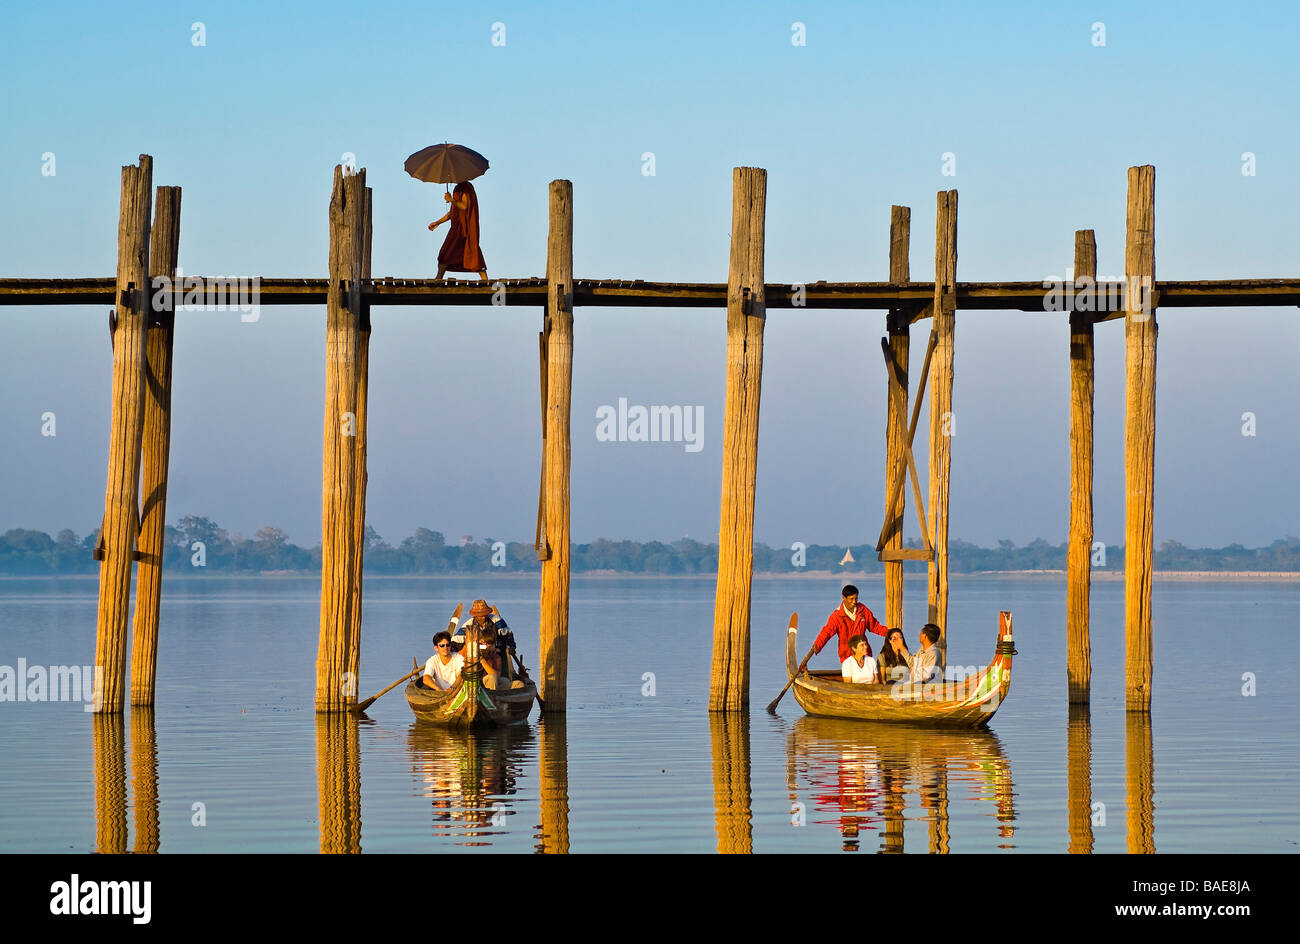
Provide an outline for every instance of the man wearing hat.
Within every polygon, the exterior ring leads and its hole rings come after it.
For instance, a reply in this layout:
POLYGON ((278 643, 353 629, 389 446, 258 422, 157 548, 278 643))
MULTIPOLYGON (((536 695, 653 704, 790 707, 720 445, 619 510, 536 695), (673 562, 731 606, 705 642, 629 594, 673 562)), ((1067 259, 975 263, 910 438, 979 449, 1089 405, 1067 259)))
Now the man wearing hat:
POLYGON ((496 689, 500 681, 504 681, 506 688, 523 687, 523 683, 512 679, 509 655, 515 651, 515 640, 505 621, 499 615, 494 614, 485 600, 479 599, 473 602, 470 612, 471 620, 461 624, 452 638, 453 649, 459 651, 464 648, 467 628, 473 627, 479 641, 481 662, 484 668, 488 688, 496 689))
MULTIPOLYGON (((843 603, 830 616, 814 643, 814 651, 818 653, 834 634, 838 636, 838 653, 841 664, 853 654, 849 642, 853 636, 870 632, 883 637, 887 635, 889 628, 878 621, 867 607, 858 603, 858 588, 850 583, 842 589, 843 603)), ((869 658, 873 653, 868 642, 866 654, 869 658)))

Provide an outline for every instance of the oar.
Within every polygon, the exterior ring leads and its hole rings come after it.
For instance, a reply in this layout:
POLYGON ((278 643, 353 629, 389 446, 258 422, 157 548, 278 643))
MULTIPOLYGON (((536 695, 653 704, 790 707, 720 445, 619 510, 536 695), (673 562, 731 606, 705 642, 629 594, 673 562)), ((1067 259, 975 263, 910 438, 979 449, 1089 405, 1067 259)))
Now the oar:
MULTIPOLYGON (((519 674, 531 682, 526 669, 522 661, 514 650, 507 650, 509 657, 513 659, 519 670, 519 674)), ((545 708, 543 700, 537 692, 535 683, 534 682, 535 696, 540 711, 545 713, 545 708)), ((495 604, 491 609, 492 614, 499 619, 500 615, 495 604)))
MULTIPOLYGON (((362 713, 379 698, 394 688, 419 674, 420 668, 417 663, 414 670, 396 681, 368 699, 358 704, 352 709, 354 713, 362 713)), ((463 603, 459 603, 448 624, 448 632, 454 632, 459 622, 463 607, 463 603)))
POLYGON ((780 693, 767 707, 768 713, 774 713, 777 706, 791 686, 794 682, 797 675, 803 672, 807 664, 815 653, 816 649, 816 644, 814 643, 796 670, 780 693))

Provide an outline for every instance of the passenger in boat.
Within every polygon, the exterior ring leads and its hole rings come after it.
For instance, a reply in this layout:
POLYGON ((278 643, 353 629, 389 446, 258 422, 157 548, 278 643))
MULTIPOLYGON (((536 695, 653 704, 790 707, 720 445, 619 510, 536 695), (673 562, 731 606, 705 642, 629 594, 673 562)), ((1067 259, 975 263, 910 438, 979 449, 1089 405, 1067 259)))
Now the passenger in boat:
POLYGON ((867 684, 876 682, 877 676, 877 661, 868 654, 869 649, 866 637, 862 634, 856 634, 850 638, 849 643, 851 654, 842 664, 842 676, 845 682, 867 684))
POLYGON ((885 684, 891 684, 907 680, 911 674, 913 658, 906 645, 902 630, 896 627, 889 629, 877 661, 880 681, 885 684))
POLYGON ((505 652, 513 653, 515 649, 515 639, 504 619, 499 614, 493 613, 491 607, 482 599, 473 601, 471 609, 471 619, 458 627, 453 637, 453 651, 460 651, 464 648, 466 631, 472 624, 480 629, 480 639, 495 639, 505 652))
POLYGON ((484 684, 489 690, 522 688, 526 685, 520 680, 514 678, 509 659, 515 647, 514 638, 506 623, 498 614, 494 614, 485 600, 474 600, 471 609, 471 620, 459 626, 453 641, 459 641, 459 648, 463 648, 467 634, 473 632, 478 640, 479 660, 485 671, 484 684))
MULTIPOLYGON (((858 588, 851 584, 844 587, 842 592, 843 604, 832 612, 814 643, 814 651, 818 654, 833 635, 838 635, 838 656, 841 664, 851 656, 850 640, 853 636, 870 632, 880 636, 886 636, 888 627, 878 621, 867 607, 858 603, 858 588)), ((871 646, 867 644, 867 655, 872 656, 871 646)))
POLYGON ((438 690, 448 690, 457 684, 464 664, 463 655, 451 652, 451 634, 446 631, 441 631, 434 636, 435 655, 431 656, 425 665, 422 680, 425 687, 438 690))
POLYGON ((920 630, 921 649, 912 659, 911 682, 928 682, 941 680, 943 676, 944 662, 942 651, 936 646, 942 633, 936 624, 928 623, 920 630))

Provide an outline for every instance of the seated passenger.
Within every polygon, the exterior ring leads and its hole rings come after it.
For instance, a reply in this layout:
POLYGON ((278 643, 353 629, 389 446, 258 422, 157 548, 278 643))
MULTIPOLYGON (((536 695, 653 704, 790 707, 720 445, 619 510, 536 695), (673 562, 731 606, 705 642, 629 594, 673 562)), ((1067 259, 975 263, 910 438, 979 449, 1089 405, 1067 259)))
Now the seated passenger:
POLYGON ((921 649, 913 658, 912 663, 911 682, 924 682, 941 681, 943 677, 944 661, 942 651, 936 646, 942 632, 936 624, 928 623, 920 630, 921 649))
POLYGON ((881 683, 889 684, 905 681, 909 678, 914 660, 906 645, 902 630, 898 628, 890 628, 877 661, 879 669, 881 683))
POLYGON ((516 689, 525 687, 525 683, 518 679, 511 679, 508 664, 503 663, 501 648, 492 638, 492 633, 486 633, 479 637, 479 657, 484 670, 484 685, 490 691, 516 689))
POLYGON ((448 690, 458 683, 464 660, 462 656, 451 652, 451 635, 446 631, 441 631, 432 638, 436 652, 425 664, 422 681, 425 687, 437 690, 448 690))
POLYGON ((842 676, 844 681, 852 683, 874 683, 877 677, 877 661, 868 654, 869 648, 864 634, 855 634, 847 641, 852 654, 842 662, 842 676))

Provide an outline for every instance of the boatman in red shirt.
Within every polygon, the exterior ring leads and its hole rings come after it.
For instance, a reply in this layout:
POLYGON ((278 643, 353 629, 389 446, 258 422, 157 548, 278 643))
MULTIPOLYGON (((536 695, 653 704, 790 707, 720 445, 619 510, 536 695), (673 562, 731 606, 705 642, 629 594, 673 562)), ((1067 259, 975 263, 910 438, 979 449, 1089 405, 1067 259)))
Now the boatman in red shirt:
MULTIPOLYGON (((842 590, 843 604, 832 613, 814 643, 814 653, 820 652, 833 635, 838 635, 838 651, 840 663, 852 655, 848 640, 855 635, 870 632, 883 637, 888 634, 888 627, 878 621, 867 607, 858 603, 858 588, 850 583, 842 590)), ((872 656, 871 646, 867 644, 867 655, 872 656)))

